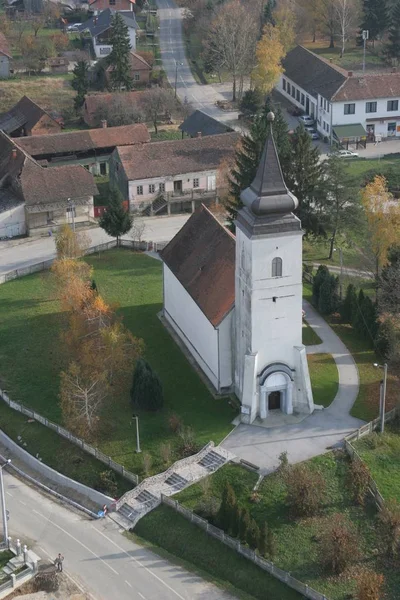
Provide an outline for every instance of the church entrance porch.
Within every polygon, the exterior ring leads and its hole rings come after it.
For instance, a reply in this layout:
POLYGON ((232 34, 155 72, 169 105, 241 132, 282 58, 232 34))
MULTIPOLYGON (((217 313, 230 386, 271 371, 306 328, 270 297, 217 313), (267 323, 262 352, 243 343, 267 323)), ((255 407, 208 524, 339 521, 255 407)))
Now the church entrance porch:
POLYGON ((281 392, 279 391, 274 391, 269 393, 268 398, 268 410, 276 410, 281 408, 281 392))
POLYGON ((276 365, 277 370, 273 370, 272 366, 266 368, 260 378, 260 400, 259 415, 260 419, 267 419, 270 411, 281 411, 286 414, 291 415, 293 412, 293 382, 291 377, 288 373, 289 369, 286 367, 283 371, 276 365))

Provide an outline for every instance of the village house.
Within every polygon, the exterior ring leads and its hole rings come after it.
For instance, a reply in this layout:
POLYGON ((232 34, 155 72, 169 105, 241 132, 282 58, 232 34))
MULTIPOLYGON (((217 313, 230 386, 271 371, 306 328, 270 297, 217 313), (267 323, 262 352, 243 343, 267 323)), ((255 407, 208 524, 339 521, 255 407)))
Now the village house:
POLYGON ((94 12, 94 15, 97 15, 104 10, 108 8, 117 11, 133 11, 137 0, 89 0, 89 9, 94 12))
POLYGON ((346 71, 301 46, 297 46, 288 53, 283 61, 284 70, 276 89, 293 104, 315 119, 316 128, 321 135, 332 143, 336 140, 346 146, 350 143, 363 144, 367 141, 378 140, 400 136, 400 73, 358 74, 346 71))
POLYGON ((232 156, 239 136, 236 132, 220 135, 198 138, 159 142, 133 146, 117 147, 112 155, 110 162, 110 184, 119 188, 125 200, 129 200, 129 212, 139 212, 150 215, 172 214, 186 212, 193 212, 201 203, 208 204, 218 202, 218 197, 225 190, 217 189, 217 173, 221 164, 232 156))
POLYGON ((192 114, 187 117, 179 127, 182 132, 182 138, 185 134, 191 137, 198 137, 210 135, 216 135, 231 132, 233 132, 233 129, 210 116, 199 110, 195 110, 192 114))
POLYGON ((4 34, 0 31, 0 78, 8 78, 10 74, 10 62, 12 58, 11 51, 7 40, 4 34))
POLYGON ((62 129, 61 123, 48 112, 39 106, 27 96, 23 96, 17 103, 17 104, 6 112, 0 114, 0 129, 12 137, 32 136, 50 133, 59 133, 62 129))
POLYGON ((76 224, 86 224, 94 221, 94 197, 98 192, 92 174, 82 166, 76 165, 47 168, 42 166, 18 145, 16 141, 0 131, 0 236, 12 237, 25 234, 36 235, 57 229, 62 223, 71 222, 73 216, 76 224))
POLYGON ((73 165, 81 165, 85 167, 94 175, 107 175, 109 171, 109 159, 117 146, 133 145, 146 143, 150 141, 150 135, 145 124, 135 124, 117 127, 108 127, 104 120, 102 128, 83 131, 68 132, 57 134, 20 138, 19 144, 28 154, 42 163, 46 162, 48 166, 73 165))
MULTIPOLYGON (((102 58, 108 55, 112 49, 110 42, 110 38, 112 26, 112 19, 116 11, 108 8, 98 14, 90 18, 79 27, 79 31, 83 34, 88 33, 92 40, 94 52, 97 58, 102 58)), ((136 32, 138 27, 134 11, 118 11, 122 17, 128 29, 130 44, 133 51, 136 47, 136 32)))
MULTIPOLYGON (((143 86, 148 84, 150 80, 150 76, 152 68, 141 55, 131 50, 129 57, 130 67, 130 74, 135 85, 141 85, 143 86)), ((107 80, 113 68, 110 64, 106 70, 107 80)))

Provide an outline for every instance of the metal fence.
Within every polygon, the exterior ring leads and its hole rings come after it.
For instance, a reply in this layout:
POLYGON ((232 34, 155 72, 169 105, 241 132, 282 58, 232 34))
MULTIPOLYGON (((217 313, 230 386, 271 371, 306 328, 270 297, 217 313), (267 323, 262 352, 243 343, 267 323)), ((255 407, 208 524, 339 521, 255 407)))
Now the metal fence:
POLYGON ((209 535, 217 539, 227 546, 234 550, 279 580, 300 593, 305 597, 311 600, 328 600, 327 596, 323 595, 307 585, 291 576, 288 572, 283 570, 276 566, 271 562, 261 557, 254 551, 245 546, 238 540, 231 537, 219 528, 213 526, 207 521, 181 505, 175 500, 162 494, 161 499, 162 503, 172 508, 182 516, 202 529, 209 535))
POLYGON ((49 428, 53 430, 59 435, 63 437, 80 448, 85 452, 90 454, 113 470, 132 482, 137 485, 139 478, 137 475, 129 471, 123 466, 116 462, 96 448, 88 444, 81 439, 71 434, 69 431, 39 414, 33 410, 26 407, 18 402, 12 401, 4 391, 0 390, 0 398, 12 409, 23 414, 49 428))

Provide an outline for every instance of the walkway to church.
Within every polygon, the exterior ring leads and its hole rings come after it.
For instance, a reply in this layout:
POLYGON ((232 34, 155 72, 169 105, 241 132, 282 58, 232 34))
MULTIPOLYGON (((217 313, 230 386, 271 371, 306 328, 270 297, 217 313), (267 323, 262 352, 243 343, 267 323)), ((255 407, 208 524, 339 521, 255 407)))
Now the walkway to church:
POLYGON ((307 321, 320 337, 323 343, 317 346, 307 347, 307 353, 331 353, 337 365, 339 376, 339 387, 336 397, 329 407, 323 410, 316 410, 313 414, 297 424, 270 428, 239 424, 221 445, 241 458, 259 466, 262 473, 266 474, 274 470, 279 465, 278 456, 286 450, 290 463, 302 461, 323 453, 335 446, 339 445, 345 436, 362 425, 363 421, 350 416, 349 413, 358 394, 359 387, 358 370, 353 358, 346 347, 326 322, 313 308, 308 302, 302 301, 307 321))

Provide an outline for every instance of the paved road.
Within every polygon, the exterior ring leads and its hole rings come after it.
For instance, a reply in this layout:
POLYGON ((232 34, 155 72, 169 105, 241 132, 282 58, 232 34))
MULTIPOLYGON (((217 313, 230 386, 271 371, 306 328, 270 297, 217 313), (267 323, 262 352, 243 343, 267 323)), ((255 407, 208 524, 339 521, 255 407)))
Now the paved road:
MULTIPOLYGON (((51 259, 55 256, 54 238, 45 237, 33 240, 29 238, 21 240, 16 240, 0 242, 0 274, 6 273, 12 270, 26 267, 33 264, 51 259)), ((168 217, 155 217, 142 219, 146 226, 143 235, 143 239, 159 242, 169 241, 176 234, 186 221, 190 215, 179 215, 168 217)), ((87 231, 94 246, 103 243, 112 239, 100 228, 94 228, 87 231)))
POLYGON ((91 600, 233 600, 233 597, 195 575, 161 558, 123 536, 118 530, 117 525, 107 518, 94 522, 61 506, 14 477, 10 473, 5 473, 5 482, 7 509, 10 511, 9 534, 13 538, 18 537, 43 558, 54 559, 60 551, 65 557, 65 573, 69 576, 90 594, 91 600))
POLYGON ((177 93, 182 102, 186 99, 193 107, 206 113, 221 121, 231 121, 237 119, 237 112, 225 112, 215 106, 216 100, 225 100, 226 98, 211 85, 200 85, 195 81, 185 54, 185 46, 182 33, 182 22, 181 9, 171 0, 157 0, 158 12, 160 23, 160 45, 163 68, 167 75, 170 85, 174 88, 177 73, 177 93), (178 63, 178 71, 175 70, 178 63))
POLYGON ((240 457, 260 466, 261 472, 265 474, 274 470, 278 465, 278 456, 286 450, 290 463, 303 461, 325 452, 328 448, 340 444, 344 436, 361 426, 365 422, 350 416, 349 413, 358 395, 359 385, 358 370, 353 358, 343 343, 325 321, 308 302, 302 301, 307 321, 323 341, 322 345, 307 347, 307 353, 331 353, 336 363, 339 374, 339 388, 334 400, 328 408, 323 410, 316 410, 313 414, 297 424, 268 428, 240 424, 225 440, 221 445, 240 457))

